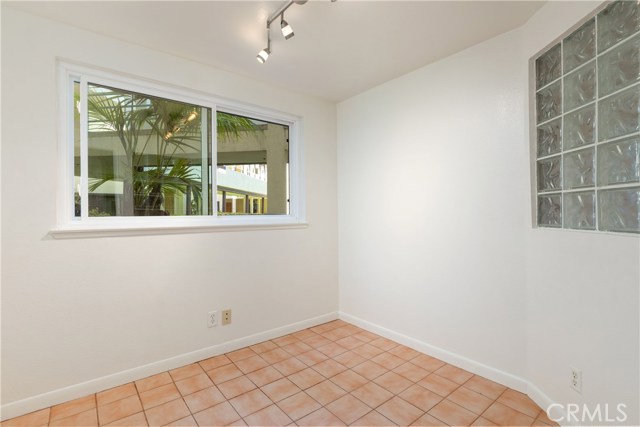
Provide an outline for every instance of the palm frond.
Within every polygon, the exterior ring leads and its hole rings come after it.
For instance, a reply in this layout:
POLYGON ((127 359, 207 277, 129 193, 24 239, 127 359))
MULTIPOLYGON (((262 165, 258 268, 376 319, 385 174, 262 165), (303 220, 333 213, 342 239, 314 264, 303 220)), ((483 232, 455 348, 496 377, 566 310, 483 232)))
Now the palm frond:
POLYGON ((255 132, 260 129, 253 121, 248 118, 223 112, 218 112, 216 116, 217 128, 217 133, 219 138, 225 138, 233 140, 238 140, 243 133, 250 132, 255 132))
MULTIPOLYGON (((165 197, 180 195, 192 196, 196 205, 201 202, 203 187, 200 176, 194 172, 197 165, 190 165, 188 159, 181 157, 182 153, 201 151, 202 137, 202 118, 198 116, 209 110, 203 108, 179 102, 137 94, 92 84, 88 96, 89 127, 94 131, 108 131, 116 134, 126 155, 116 177, 113 173, 92 179, 88 191, 94 191, 107 182, 120 180, 123 184, 123 205, 133 207, 134 215, 154 215, 161 211, 165 197)), ((237 140, 245 134, 255 132, 260 129, 251 119, 219 111, 216 115, 216 132, 220 139, 237 140)))

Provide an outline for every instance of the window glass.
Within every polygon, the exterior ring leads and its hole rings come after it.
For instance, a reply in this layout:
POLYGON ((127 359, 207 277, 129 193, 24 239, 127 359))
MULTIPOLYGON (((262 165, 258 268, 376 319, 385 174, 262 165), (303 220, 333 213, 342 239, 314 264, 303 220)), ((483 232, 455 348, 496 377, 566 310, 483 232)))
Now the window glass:
MULTIPOLYGON (((199 106, 98 85, 89 83, 87 96, 88 128, 88 216, 138 216, 199 215, 208 214, 207 187, 208 167, 207 153, 210 136, 209 125, 210 110, 199 106)), ((78 152, 74 164, 80 164, 78 152)))
POLYGON ((289 214, 289 126, 267 122, 231 114, 218 112, 217 116, 218 128, 217 159, 217 175, 218 211, 224 215, 241 214, 289 214))
MULTIPOLYGON (((162 227, 169 223, 183 226, 250 225, 299 223, 301 210, 298 200, 300 170, 298 164, 291 165, 290 134, 296 127, 297 119, 262 111, 236 115, 235 108, 245 110, 241 105, 221 107, 213 97, 176 90, 168 91, 157 85, 128 81, 124 83, 116 79, 62 66, 66 74, 67 107, 65 111, 68 123, 65 149, 69 155, 64 181, 66 189, 65 202, 71 210, 64 208, 64 224, 90 224, 91 229, 101 230, 99 224, 110 224, 108 228, 162 227), (219 217, 245 216, 237 219, 230 218, 208 221, 194 219, 174 221, 152 220, 144 223, 137 219, 126 222, 124 218, 147 217, 219 217), (293 186, 296 196, 291 204, 291 176, 296 177, 293 186), (121 218, 118 222, 108 218, 121 218)), ((293 158, 299 156, 299 147, 295 144, 293 158)))

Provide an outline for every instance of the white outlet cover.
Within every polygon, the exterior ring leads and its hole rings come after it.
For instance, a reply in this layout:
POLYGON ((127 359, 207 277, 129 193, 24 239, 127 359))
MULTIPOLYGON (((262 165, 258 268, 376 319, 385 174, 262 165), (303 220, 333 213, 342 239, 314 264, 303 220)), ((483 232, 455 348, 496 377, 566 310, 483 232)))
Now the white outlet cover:
POLYGON ((570 366, 570 387, 576 391, 576 392, 581 393, 582 391, 582 371, 574 367, 570 366))
POLYGON ((218 319, 217 312, 218 311, 209 311, 207 315, 207 327, 209 327, 209 328, 217 326, 218 319))

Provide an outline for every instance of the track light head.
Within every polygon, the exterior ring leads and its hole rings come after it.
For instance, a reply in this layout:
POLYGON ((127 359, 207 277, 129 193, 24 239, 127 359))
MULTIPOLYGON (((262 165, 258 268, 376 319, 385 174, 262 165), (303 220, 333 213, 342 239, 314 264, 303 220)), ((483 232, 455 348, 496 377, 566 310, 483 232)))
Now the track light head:
POLYGON ((282 16, 281 21, 281 30, 285 40, 287 40, 293 37, 294 33, 292 27, 284 20, 284 16, 282 16))
POLYGON ((269 48, 265 48, 260 51, 257 56, 257 61, 262 64, 266 62, 268 58, 270 53, 270 49, 269 48))
MULTIPOLYGON (((299 5, 303 5, 309 1, 307 0, 288 0, 278 8, 266 21, 267 39, 268 43, 266 48, 261 50, 258 54, 257 57, 258 62, 262 63, 266 62, 271 52, 270 26, 279 16, 281 19, 281 30, 284 38, 287 40, 293 37, 294 33, 292 27, 285 21, 284 16, 285 11, 291 6, 295 4, 299 5)), ((333 2, 337 0, 330 0, 333 2)))

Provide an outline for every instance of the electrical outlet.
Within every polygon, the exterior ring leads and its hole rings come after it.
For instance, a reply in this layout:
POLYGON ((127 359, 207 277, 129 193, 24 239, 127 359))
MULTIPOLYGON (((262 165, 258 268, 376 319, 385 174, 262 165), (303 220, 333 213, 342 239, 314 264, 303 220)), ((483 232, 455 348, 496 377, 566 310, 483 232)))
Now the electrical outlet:
POLYGON ((218 311, 210 311, 209 313, 208 311, 207 322, 207 327, 209 327, 209 328, 217 326, 218 319, 217 312, 218 311))
POLYGON ((222 310, 222 325, 226 325, 231 324, 232 320, 232 309, 222 310))
POLYGON ((582 389, 582 371, 570 366, 570 387, 579 393, 581 393, 582 389))

